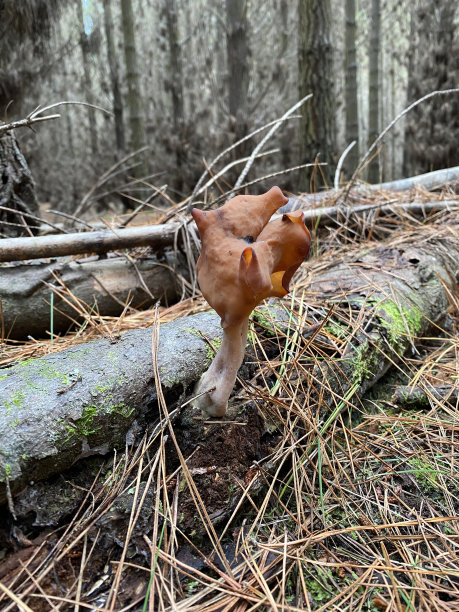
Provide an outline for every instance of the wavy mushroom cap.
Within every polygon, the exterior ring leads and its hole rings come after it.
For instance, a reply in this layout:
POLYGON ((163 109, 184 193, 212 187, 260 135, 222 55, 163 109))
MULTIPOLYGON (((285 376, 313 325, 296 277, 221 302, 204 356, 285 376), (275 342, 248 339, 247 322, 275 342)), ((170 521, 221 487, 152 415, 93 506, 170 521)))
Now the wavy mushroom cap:
POLYGON ((197 278, 204 297, 220 316, 223 328, 238 324, 249 316, 253 309, 264 299, 271 296, 282 297, 288 293, 290 281, 294 273, 308 254, 310 242, 310 235, 303 221, 303 213, 299 211, 283 215, 281 219, 268 223, 271 214, 288 201, 278 187, 274 187, 262 196, 237 196, 218 210, 204 212, 193 208, 192 214, 201 235, 202 249, 197 265, 197 278))
POLYGON ((242 195, 236 196, 224 205, 218 209, 218 214, 221 215, 225 229, 237 238, 246 238, 252 241, 256 240, 258 236, 269 221, 274 213, 288 202, 288 198, 285 197, 279 187, 273 186, 267 193, 255 196, 253 195, 242 195))
POLYGON ((304 223, 304 215, 302 211, 295 211, 284 215, 279 219, 268 223, 258 237, 256 245, 265 243, 269 245, 272 259, 271 280, 274 293, 268 296, 284 297, 289 291, 289 284, 293 275, 308 255, 311 241, 310 234, 304 223))
POLYGON ((212 228, 212 236, 214 236, 217 228, 225 234, 234 238, 244 239, 251 243, 256 239, 274 213, 288 202, 288 198, 283 195, 279 187, 275 186, 265 193, 257 196, 249 195, 236 196, 227 203, 215 210, 204 211, 194 208, 191 213, 199 229, 202 244, 205 246, 208 228, 212 228))

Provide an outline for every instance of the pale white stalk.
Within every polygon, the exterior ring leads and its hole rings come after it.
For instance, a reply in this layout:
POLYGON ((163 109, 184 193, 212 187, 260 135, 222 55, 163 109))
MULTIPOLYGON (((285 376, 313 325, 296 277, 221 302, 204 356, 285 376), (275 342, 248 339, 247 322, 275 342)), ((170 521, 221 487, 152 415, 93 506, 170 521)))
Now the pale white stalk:
POLYGON ((203 375, 197 386, 196 394, 204 394, 197 398, 195 404, 202 412, 204 416, 215 417, 221 417, 225 415, 229 397, 236 381, 237 373, 243 361, 248 331, 248 318, 243 320, 240 324, 228 327, 223 330, 223 338, 222 343, 210 367, 203 375))

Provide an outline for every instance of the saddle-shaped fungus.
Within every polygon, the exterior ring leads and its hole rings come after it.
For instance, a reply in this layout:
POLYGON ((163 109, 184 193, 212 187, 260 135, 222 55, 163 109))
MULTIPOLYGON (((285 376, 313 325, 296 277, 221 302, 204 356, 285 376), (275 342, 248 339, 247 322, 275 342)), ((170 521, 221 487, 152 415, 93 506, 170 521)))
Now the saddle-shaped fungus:
POLYGON ((271 296, 284 297, 289 291, 289 283, 294 273, 307 256, 310 244, 310 235, 304 224, 302 211, 283 214, 282 218, 269 222, 272 214, 289 201, 278 187, 272 187, 267 193, 257 196, 236 196, 218 210, 204 211, 193 209, 191 213, 198 227, 202 244, 201 253, 197 263, 197 277, 203 296, 220 317, 223 330, 222 343, 211 365, 198 384, 196 393, 201 394, 196 401, 204 416, 221 417, 225 415, 229 396, 233 388, 238 370, 243 360, 247 338, 249 316, 254 308, 264 299, 271 296))

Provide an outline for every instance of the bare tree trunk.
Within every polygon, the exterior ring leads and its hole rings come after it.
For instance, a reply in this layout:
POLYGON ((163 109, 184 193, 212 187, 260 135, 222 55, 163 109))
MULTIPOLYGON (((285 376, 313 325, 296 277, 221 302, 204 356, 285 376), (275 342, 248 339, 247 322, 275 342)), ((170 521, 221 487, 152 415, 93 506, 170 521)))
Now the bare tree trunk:
MULTIPOLYGON (((300 163, 312 163, 319 154, 319 161, 329 164, 322 168, 326 183, 331 183, 334 171, 333 167, 336 148, 335 107, 333 72, 333 49, 330 41, 331 11, 330 0, 298 0, 298 20, 299 24, 298 43, 299 97, 302 98, 312 92, 314 97, 302 108, 302 118, 300 122, 300 163)), ((310 172, 303 171, 300 180, 300 188, 304 190, 308 189, 310 172)))
POLYGON ((356 32, 356 13, 355 0, 346 0, 345 17, 346 21, 345 30, 345 98, 346 120, 346 145, 356 140, 356 143, 347 156, 345 164, 347 171, 348 179, 356 168, 359 161, 359 132, 358 109, 357 84, 356 32))
MULTIPOLYGON (((143 112, 142 103, 135 36, 134 18, 131 0, 121 0, 122 18, 122 23, 124 43, 126 74, 126 79, 128 87, 128 102, 130 118, 131 144, 131 148, 135 151, 139 150, 145 146, 146 140, 145 126, 143 112)), ((143 161, 135 170, 135 175, 138 179, 147 174, 145 156, 141 156, 143 161)))
MULTIPOLYGON (((371 22, 370 31, 369 68, 369 146, 375 141, 379 134, 379 63, 380 31, 380 0, 372 0, 371 22)), ((377 158, 369 164, 368 179, 370 183, 376 183, 380 180, 379 163, 377 158)))
MULTIPOLYGON (((414 26, 418 37, 413 64, 414 76, 410 82, 411 90, 411 102, 432 91, 449 89, 458 87, 459 65, 459 43, 457 19, 458 12, 457 3, 453 2, 437 3, 433 8, 431 2, 424 0, 418 4, 417 12, 413 17, 416 21, 414 26)), ((405 165, 410 171, 421 172, 459 164, 459 150, 457 143, 459 128, 459 97, 456 92, 447 98, 438 96, 415 108, 406 118, 405 165)))
MULTIPOLYGON (((415 68, 417 56, 417 45, 419 41, 419 37, 417 25, 417 14, 416 5, 411 5, 410 26, 410 30, 408 54, 408 76, 407 99, 407 105, 415 101, 416 82, 416 72, 415 68)), ((413 171, 411 148, 413 141, 413 128, 412 123, 408 119, 405 123, 403 162, 403 173, 405 177, 413 171)))
MULTIPOLYGON (((81 30, 80 33, 80 44, 82 55, 84 82, 84 88, 86 100, 89 104, 94 104, 94 99, 92 90, 90 68, 90 57, 88 51, 88 37, 85 31, 83 4, 83 0, 78 0, 77 5, 81 30)), ((93 155, 96 155, 98 151, 98 145, 97 126, 94 108, 88 107, 88 113, 90 129, 91 147, 93 155)))
POLYGON ((111 7, 111 0, 103 0, 104 4, 104 21, 107 46, 107 53, 110 71, 110 75, 113 98, 113 110, 114 114, 116 142, 118 157, 121 158, 125 148, 125 140, 123 116, 123 106, 119 78, 119 71, 117 57, 115 49, 113 29, 113 23, 111 7))
POLYGON ((228 83, 228 99, 230 119, 236 123, 235 127, 236 139, 240 139, 247 133, 248 125, 248 118, 249 54, 247 8, 247 0, 226 0, 227 36, 228 83))
POLYGON ((164 10, 166 19, 169 50, 169 71, 167 83, 172 96, 172 112, 174 132, 175 160, 176 166, 174 174, 175 187, 180 191, 183 189, 183 167, 185 162, 184 153, 184 104, 182 63, 181 50, 179 40, 177 0, 165 0, 164 5, 164 10))

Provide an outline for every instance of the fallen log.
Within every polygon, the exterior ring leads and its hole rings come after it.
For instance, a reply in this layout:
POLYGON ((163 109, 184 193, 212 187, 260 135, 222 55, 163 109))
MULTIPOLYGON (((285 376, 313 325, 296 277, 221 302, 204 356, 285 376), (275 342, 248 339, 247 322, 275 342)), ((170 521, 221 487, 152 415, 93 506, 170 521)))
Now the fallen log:
POLYGON ((409 190, 419 187, 430 191, 444 187, 449 184, 459 180, 459 166, 447 168, 430 172, 415 176, 382 183, 378 185, 369 185, 369 189, 378 190, 400 191, 409 190))
MULTIPOLYGON (((126 435, 133 426, 142 428, 156 417, 156 394, 152 363, 152 329, 143 329, 125 333, 118 339, 105 339, 68 349, 41 359, 31 359, 0 371, 0 503, 6 500, 6 480, 14 493, 30 481, 36 481, 64 470, 80 458, 93 454, 104 454, 116 447, 124 447, 126 435)), ((202 313, 161 325, 158 365, 164 392, 169 395, 178 395, 199 377, 208 365, 213 354, 205 339, 218 343, 222 335, 218 317, 212 313, 202 313)))
MULTIPOLYGON (((417 188, 422 188, 428 191, 436 190, 444 187, 459 180, 459 166, 448 168, 406 178, 375 184, 363 184, 352 187, 352 193, 369 193, 381 191, 408 191, 417 188)), ((308 194, 303 194, 291 197, 286 207, 285 211, 299 209, 309 205, 318 204, 324 200, 337 197, 341 192, 341 190, 333 189, 329 189, 320 192, 308 194)), ((345 206, 341 208, 347 209, 351 207, 345 206)))
POLYGON ((427 202, 383 202, 350 206, 337 205, 304 210, 305 202, 300 195, 298 198, 290 198, 287 204, 279 210, 284 213, 300 209, 303 210, 305 222, 313 225, 320 226, 328 222, 349 217, 351 215, 357 215, 368 212, 402 211, 419 216, 424 216, 429 214, 433 211, 452 210, 459 207, 459 200, 447 200, 427 202))
POLYGON ((315 295, 320 295, 326 305, 342 312, 338 318, 331 316, 329 323, 340 338, 345 338, 345 346, 340 357, 319 362, 307 376, 316 398, 321 398, 318 404, 322 420, 328 425, 330 421, 323 409, 329 410, 334 418, 355 398, 361 398, 408 350, 415 351, 416 342, 431 331, 433 326, 446 314, 449 303, 448 294, 459 273, 459 227, 456 223, 433 232, 431 227, 399 237, 393 245, 388 244, 350 254, 321 274, 309 281, 315 295), (343 314, 346 310, 349 314, 343 319, 343 314), (356 329, 355 320, 360 322, 356 329))
POLYGON ((118 257, 100 259, 96 257, 71 261, 65 260, 14 265, 0 269, 0 303, 2 308, 4 336, 11 339, 32 337, 41 338, 52 332, 56 334, 82 323, 91 311, 107 316, 119 316, 128 302, 133 308, 150 306, 157 301, 164 305, 174 304, 180 297, 180 289, 177 278, 167 260, 159 261, 155 256, 136 260, 118 257))

